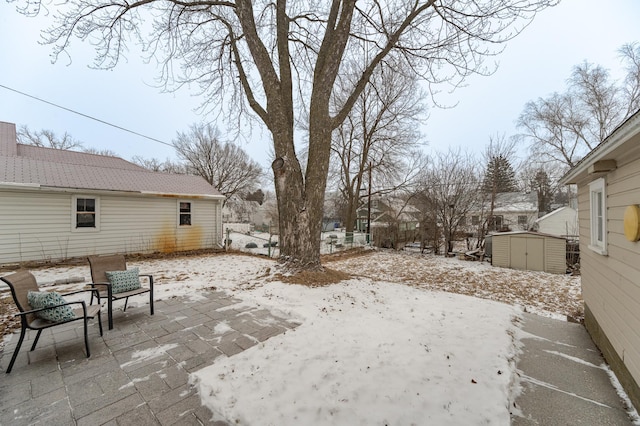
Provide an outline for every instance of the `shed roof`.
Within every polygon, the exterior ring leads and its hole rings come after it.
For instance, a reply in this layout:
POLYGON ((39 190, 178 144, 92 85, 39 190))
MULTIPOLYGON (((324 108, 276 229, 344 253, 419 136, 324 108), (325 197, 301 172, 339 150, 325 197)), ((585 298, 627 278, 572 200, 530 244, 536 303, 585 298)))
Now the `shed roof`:
POLYGON ((0 122, 0 186, 11 186, 44 187, 62 189, 97 190, 148 193, 183 196, 199 196, 213 198, 222 198, 221 194, 203 178, 198 176, 170 174, 149 171, 122 158, 18 144, 15 138, 15 124, 0 122))
POLYGON ((566 238, 555 235, 537 232, 527 231, 511 231, 507 232, 499 232, 491 234, 492 237, 513 236, 521 235, 534 236, 547 237, 559 239, 566 240, 566 238))

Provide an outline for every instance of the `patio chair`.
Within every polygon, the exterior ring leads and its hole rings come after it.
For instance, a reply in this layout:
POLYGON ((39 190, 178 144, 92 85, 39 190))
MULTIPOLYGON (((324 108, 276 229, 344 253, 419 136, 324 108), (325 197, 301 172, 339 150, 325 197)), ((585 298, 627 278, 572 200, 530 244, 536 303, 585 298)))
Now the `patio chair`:
MULTIPOLYGON (((80 320, 84 320, 84 338, 87 358, 91 356, 88 338, 88 320, 98 316, 100 336, 104 335, 101 320, 101 303, 88 307, 84 301, 76 301, 66 302, 60 297, 90 291, 93 295, 94 290, 80 290, 62 294, 51 292, 40 292, 35 278, 29 271, 20 271, 7 276, 0 277, 0 279, 9 286, 15 303, 19 311, 16 315, 20 316, 21 322, 21 334, 6 372, 10 373, 22 345, 27 329, 38 331, 30 350, 34 350, 44 329, 80 320), (46 306, 34 309, 29 302, 29 292, 36 292, 40 295, 54 302, 46 306), (39 313, 49 319, 38 317, 39 313)), ((32 295, 32 301, 44 298, 32 295)))
MULTIPOLYGON (((88 259, 90 265, 92 282, 91 287, 102 286, 98 295, 107 299, 108 321, 109 330, 113 329, 113 301, 125 299, 125 303, 123 311, 126 311, 129 297, 149 293, 150 314, 154 315, 154 299, 153 301, 154 285, 153 276, 148 274, 137 274, 137 268, 131 275, 136 277, 138 288, 128 289, 124 286, 124 291, 119 291, 112 283, 108 276, 110 273, 119 271, 127 273, 134 270, 127 270, 125 258, 123 255, 105 255, 101 256, 89 256, 88 259), (147 287, 141 286, 137 277, 147 277, 149 286, 147 287)), ((93 296, 90 302, 93 303, 93 296)))

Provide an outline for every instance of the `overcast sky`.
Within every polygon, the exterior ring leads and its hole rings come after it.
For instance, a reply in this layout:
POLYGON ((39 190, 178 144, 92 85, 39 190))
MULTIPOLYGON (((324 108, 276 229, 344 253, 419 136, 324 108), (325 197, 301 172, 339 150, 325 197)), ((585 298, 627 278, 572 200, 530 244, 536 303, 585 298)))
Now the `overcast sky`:
MULTIPOLYGON (((427 151, 461 146, 480 153, 491 136, 497 134, 514 135, 517 131, 514 124, 526 102, 564 89, 572 67, 586 60, 607 67, 615 75, 620 75, 620 63, 617 50, 624 43, 640 40, 640 2, 636 0, 562 0, 559 6, 543 11, 523 33, 507 45, 504 52, 497 58, 499 69, 489 77, 473 77, 467 81, 467 87, 460 88, 451 94, 441 94, 437 99, 443 104, 456 106, 449 109, 432 108, 424 131, 427 151)), ((38 45, 39 31, 47 25, 47 18, 26 18, 15 12, 15 5, 0 0, 0 84, 86 114, 162 141, 171 142, 178 131, 185 131, 192 123, 205 120, 193 110, 199 106, 198 98, 185 89, 177 93, 163 93, 154 86, 157 74, 154 66, 145 64, 134 54, 111 71, 89 69, 93 57, 91 48, 73 39, 71 63, 64 57, 53 65, 50 59, 51 47, 38 45)), ((50 129, 59 134, 67 132, 88 147, 112 150, 127 160, 136 155, 148 158, 176 158, 172 148, 97 122, 0 87, 0 120, 28 126, 32 130, 50 129)), ((270 140, 266 132, 255 129, 250 141, 244 141, 243 146, 253 158, 265 166, 269 165, 270 140)))

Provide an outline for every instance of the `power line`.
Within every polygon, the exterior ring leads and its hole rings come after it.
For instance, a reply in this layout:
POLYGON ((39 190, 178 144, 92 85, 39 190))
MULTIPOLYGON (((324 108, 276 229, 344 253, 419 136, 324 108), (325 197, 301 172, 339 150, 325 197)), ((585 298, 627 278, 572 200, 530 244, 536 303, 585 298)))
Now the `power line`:
POLYGON ((84 117, 118 129, 147 139, 162 144, 173 147, 173 145, 169 143, 145 135, 125 128, 94 117, 74 110, 26 93, 0 84, 0 87, 5 89, 19 94, 53 106, 84 117))

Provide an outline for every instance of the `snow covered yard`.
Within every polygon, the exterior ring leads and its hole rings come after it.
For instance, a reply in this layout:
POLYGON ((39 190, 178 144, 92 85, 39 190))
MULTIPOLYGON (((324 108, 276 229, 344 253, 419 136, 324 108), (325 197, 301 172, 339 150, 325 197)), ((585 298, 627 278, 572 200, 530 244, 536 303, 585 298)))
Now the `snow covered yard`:
MULTIPOLYGON (((128 263, 154 275, 156 280, 156 298, 184 297, 198 301, 200 291, 214 287, 240 298, 246 306, 265 308, 299 321, 301 325, 293 331, 274 337, 232 357, 219 359, 211 366, 193 374, 191 380, 199 387, 202 400, 219 418, 235 424, 264 425, 311 424, 327 425, 382 424, 510 424, 509 410, 514 397, 515 361, 518 351, 518 315, 521 309, 549 311, 549 315, 567 315, 564 302, 575 298, 571 312, 581 303, 578 278, 494 268, 486 264, 387 251, 324 262, 327 267, 352 274, 352 278, 337 284, 321 286, 285 284, 276 275, 276 263, 267 258, 241 255, 209 255, 138 261, 128 263)), ((63 266, 32 271, 41 283, 73 277, 89 277, 88 266, 63 266)), ((129 303, 143 303, 143 297, 129 303)), ((78 287, 81 283, 61 287, 78 287)))

